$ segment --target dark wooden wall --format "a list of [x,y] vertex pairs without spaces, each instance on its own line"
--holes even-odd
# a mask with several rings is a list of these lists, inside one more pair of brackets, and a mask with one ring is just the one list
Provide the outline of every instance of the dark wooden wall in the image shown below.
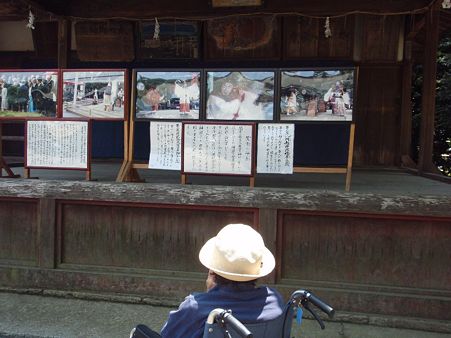
[[[165,185],[121,185],[97,182],[84,184],[66,182],[63,190],[58,182],[42,182],[17,181],[0,183],[0,285],[18,288],[53,289],[73,291],[113,292],[180,299],[190,292],[203,289],[206,270],[199,262],[197,257],[200,247],[225,224],[239,222],[250,224],[261,232],[269,249],[276,255],[277,269],[263,281],[274,284],[286,297],[297,288],[310,288],[335,305],[339,313],[349,312],[386,316],[392,315],[427,319],[450,320],[451,292],[449,262],[451,251],[451,201],[446,197],[422,197],[359,195],[321,192],[306,193],[219,187],[184,187]],[[335,211],[340,204],[340,212]]]
[[[142,67],[154,68],[187,67],[301,67],[354,65],[359,68],[356,109],[354,113],[356,124],[356,139],[354,164],[360,166],[395,166],[400,164],[400,122],[402,83],[402,62],[398,56],[402,51],[405,16],[350,15],[330,19],[332,38],[324,37],[324,19],[295,16],[236,17],[200,22],[200,52],[198,58],[188,59],[165,59],[142,58],[139,43],[139,23],[124,21],[82,21],[75,24],[77,48],[70,56],[69,67],[125,67],[129,68]],[[57,24],[39,23],[33,33],[36,51],[31,53],[0,53],[1,68],[40,68],[57,66],[56,49]],[[234,29],[229,45],[216,44],[215,36],[223,34],[225,29]],[[272,28],[270,32],[260,33],[267,22]],[[217,31],[217,27],[225,28]]]

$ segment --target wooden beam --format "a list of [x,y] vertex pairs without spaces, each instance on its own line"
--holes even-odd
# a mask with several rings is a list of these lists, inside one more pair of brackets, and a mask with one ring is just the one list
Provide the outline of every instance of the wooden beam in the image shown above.
[[[265,13],[269,14],[282,13],[294,14],[298,13],[315,16],[331,16],[357,12],[378,14],[389,13],[401,13],[424,10],[432,0],[382,0],[378,1],[360,0],[349,0],[340,2],[311,0],[266,0],[264,6],[258,7],[247,7],[213,8],[204,0],[183,1],[179,0],[155,3],[154,1],[130,0],[126,1],[118,0],[79,0],[68,2],[64,11],[77,18],[123,18],[146,19],[155,17],[202,18],[228,15]],[[51,5],[55,8],[54,12],[58,12],[57,5]]]
[[349,142],[348,151],[348,156],[346,172],[345,191],[349,193],[351,185],[352,169],[353,159],[354,150],[355,130],[355,123],[352,123],[350,126]]
[[45,268],[55,268],[55,260],[56,216],[56,204],[54,199],[44,198],[39,200],[38,207],[38,221],[37,236],[38,256],[39,266]]
[[426,16],[426,31],[425,52],[423,72],[422,102],[421,113],[420,146],[418,169],[420,173],[425,172],[434,172],[437,170],[432,160],[433,152],[434,128],[435,110],[436,88],[437,58],[437,53],[439,38],[439,11],[432,8]]
[[424,16],[423,18],[418,21],[415,22],[412,28],[406,37],[406,40],[410,40],[414,38],[423,28],[425,26],[425,22],[426,20]]
[[[2,137],[3,131],[3,124],[0,120],[0,177],[7,177],[12,178],[19,177],[19,175],[14,174],[14,173],[3,158],[3,141],[6,137]],[[3,171],[4,169],[7,175],[8,176],[3,176]]]
[[403,166],[411,166],[413,161],[411,159],[411,148],[412,126],[412,105],[411,101],[412,87],[412,60],[411,58],[412,42],[409,40],[405,42],[404,55],[404,61],[402,71],[402,85],[401,102],[400,147],[401,162]]
[[63,69],[68,67],[69,61],[70,31],[70,22],[66,19],[59,19],[58,22],[58,68]]

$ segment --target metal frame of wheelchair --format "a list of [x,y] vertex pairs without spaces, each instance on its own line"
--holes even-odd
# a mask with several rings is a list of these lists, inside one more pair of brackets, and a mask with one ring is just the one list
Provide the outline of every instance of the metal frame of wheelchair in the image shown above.
[[[236,318],[235,318],[230,310],[218,308],[211,311],[207,319],[204,330],[203,338],[290,338],[292,323],[294,315],[302,317],[302,313],[299,309],[303,308],[310,312],[320,325],[321,329],[325,329],[325,324],[309,304],[313,304],[331,318],[334,316],[335,310],[328,304],[308,290],[298,290],[293,292],[282,313],[279,317],[269,321],[254,323],[242,323]],[[131,331],[130,338],[155,338],[160,336],[144,325],[138,325]]]

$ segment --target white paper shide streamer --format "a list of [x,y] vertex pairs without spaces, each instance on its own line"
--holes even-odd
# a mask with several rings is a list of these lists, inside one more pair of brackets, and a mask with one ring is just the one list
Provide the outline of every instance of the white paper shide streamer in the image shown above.
[[159,38],[160,29],[160,25],[157,18],[155,18],[155,27],[153,39],[156,40],[160,39]]
[[29,12],[28,22],[26,26],[27,28],[31,29],[35,29],[34,23],[35,21],[35,17],[31,10]]
[[325,31],[324,33],[326,38],[330,38],[332,35],[330,25],[330,19],[331,18],[327,17],[325,23]]

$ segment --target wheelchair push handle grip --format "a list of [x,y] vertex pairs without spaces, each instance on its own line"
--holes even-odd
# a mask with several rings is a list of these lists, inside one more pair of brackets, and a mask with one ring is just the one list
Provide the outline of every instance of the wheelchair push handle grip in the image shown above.
[[294,303],[301,304],[305,306],[306,304],[308,307],[308,303],[312,303],[331,318],[335,315],[335,310],[329,305],[321,299],[308,290],[297,290],[292,294],[291,298]]
[[315,295],[309,292],[309,296],[308,297],[309,301],[325,313],[331,318],[334,316],[335,311],[333,308],[318,297]]
[[237,319],[229,312],[227,312],[223,314],[222,319],[226,325],[232,328],[238,334],[242,337],[245,338],[252,338],[253,336],[251,332]]

